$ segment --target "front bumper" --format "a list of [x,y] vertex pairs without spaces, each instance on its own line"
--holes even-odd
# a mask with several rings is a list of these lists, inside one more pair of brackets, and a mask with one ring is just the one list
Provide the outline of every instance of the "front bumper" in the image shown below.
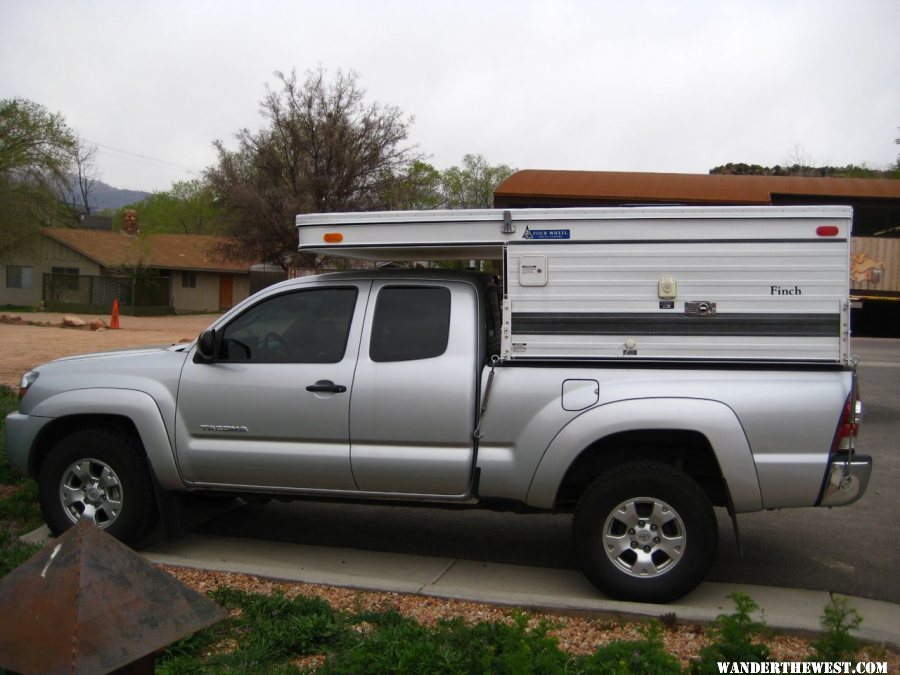
[[6,416],[4,430],[6,455],[9,464],[23,474],[30,475],[33,468],[30,464],[30,455],[39,431],[52,419],[13,412]]
[[826,479],[818,505],[827,507],[842,506],[854,503],[863,496],[867,488],[872,469],[872,457],[865,455],[842,453],[838,453],[831,458],[826,474]]

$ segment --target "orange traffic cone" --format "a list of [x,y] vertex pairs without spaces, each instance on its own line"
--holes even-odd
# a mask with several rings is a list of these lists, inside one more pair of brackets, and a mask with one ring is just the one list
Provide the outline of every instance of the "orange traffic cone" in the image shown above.
[[111,318],[109,327],[112,329],[120,329],[119,308],[118,299],[115,299],[113,305]]

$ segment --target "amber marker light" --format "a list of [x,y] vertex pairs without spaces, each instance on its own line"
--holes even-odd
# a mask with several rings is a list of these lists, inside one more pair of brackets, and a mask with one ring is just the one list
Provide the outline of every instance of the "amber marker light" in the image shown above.
[[324,233],[323,238],[326,243],[339,243],[343,241],[343,233],[335,232]]

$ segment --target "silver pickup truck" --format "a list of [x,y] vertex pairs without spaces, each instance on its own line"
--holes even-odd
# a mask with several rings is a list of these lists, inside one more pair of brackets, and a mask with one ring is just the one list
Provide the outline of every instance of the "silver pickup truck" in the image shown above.
[[872,460],[854,451],[859,409],[853,367],[824,363],[707,361],[633,358],[571,360],[502,358],[509,290],[490,275],[466,272],[385,269],[304,277],[268,287],[222,316],[192,344],[64,358],[24,375],[20,408],[6,419],[7,452],[12,465],[38,479],[42,510],[54,534],[85,518],[132,545],[146,537],[177,494],[189,491],[252,496],[379,500],[488,506],[513,510],[573,511],[573,538],[586,576],[607,595],[628,600],[666,602],[685,594],[702,580],[715,555],[718,531],[713,506],[726,507],[730,514],[788,507],[836,506],[856,501],[865,490]]

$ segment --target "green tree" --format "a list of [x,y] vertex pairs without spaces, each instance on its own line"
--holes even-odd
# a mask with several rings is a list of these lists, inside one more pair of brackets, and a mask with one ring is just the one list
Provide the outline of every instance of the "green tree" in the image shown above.
[[379,200],[384,208],[390,210],[410,210],[433,209],[439,208],[445,200],[441,190],[441,172],[430,164],[420,160],[416,160],[398,174],[384,181],[384,187]]
[[116,225],[121,225],[122,215],[126,209],[132,209],[138,212],[140,227],[143,232],[154,233],[213,234],[220,234],[224,229],[222,210],[215,200],[212,188],[204,179],[195,179],[175,182],[169,190],[155,193],[138,203],[118,209],[115,216]]
[[66,183],[72,166],[75,137],[61,115],[52,113],[37,103],[21,98],[0,100],[0,256],[21,245],[35,234],[42,225],[50,224],[59,216],[58,187]]
[[505,164],[491,166],[481,154],[465,154],[461,167],[455,166],[441,172],[441,187],[444,197],[444,207],[459,209],[490,208],[493,204],[493,191],[500,183],[517,170]]
[[224,252],[232,257],[252,258],[286,267],[298,260],[294,220],[297,213],[364,210],[381,207],[388,188],[417,158],[405,144],[412,118],[406,118],[397,107],[365,102],[365,92],[359,87],[356,74],[338,72],[331,81],[322,68],[307,72],[305,81],[299,82],[295,73],[276,73],[279,89],[268,88],[260,107],[265,124],[259,131],[241,130],[236,134],[237,150],[229,150],[222,141],[215,142],[219,162],[206,173],[224,212],[226,227],[236,243]]

